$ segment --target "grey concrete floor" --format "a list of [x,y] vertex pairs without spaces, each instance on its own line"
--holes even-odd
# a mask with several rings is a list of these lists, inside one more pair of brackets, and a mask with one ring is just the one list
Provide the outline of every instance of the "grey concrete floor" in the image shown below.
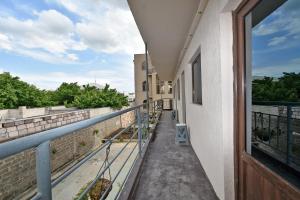
[[135,196],[135,200],[211,200],[218,199],[198,159],[191,146],[179,146],[175,144],[175,125],[171,118],[171,112],[167,111],[164,111],[156,131],[155,141],[150,144],[148,153],[145,158],[145,161],[142,167],[141,178],[136,191]]

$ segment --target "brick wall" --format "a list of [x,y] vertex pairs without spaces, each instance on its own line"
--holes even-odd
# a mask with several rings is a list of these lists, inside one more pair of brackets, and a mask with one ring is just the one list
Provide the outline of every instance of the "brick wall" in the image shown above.
[[[75,160],[101,145],[101,139],[107,136],[114,131],[132,122],[134,118],[134,112],[130,112],[106,121],[57,139],[51,142],[51,167],[53,174],[59,171]],[[35,149],[31,149],[15,155],[2,160],[0,160],[0,200],[15,199],[17,196],[35,185],[36,181],[35,168]],[[81,110],[72,112],[39,117],[9,122],[2,124],[2,130],[5,130],[2,138],[11,139],[15,139],[15,137],[21,137],[25,135],[32,134],[42,131],[89,118],[89,110]]]
[[25,136],[31,134],[58,127],[68,124],[83,120],[89,118],[89,111],[87,110],[78,110],[80,111],[75,111],[57,114],[51,115],[47,115],[36,117],[17,120],[5,122],[2,122],[2,124],[0,124],[0,142],[2,142],[13,139],[19,137]]

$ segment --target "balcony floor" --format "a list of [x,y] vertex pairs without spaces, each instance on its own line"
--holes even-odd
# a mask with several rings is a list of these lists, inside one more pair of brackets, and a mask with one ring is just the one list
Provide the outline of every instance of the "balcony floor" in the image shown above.
[[180,200],[185,199],[194,200],[211,200],[218,199],[198,159],[191,146],[179,146],[175,144],[175,125],[171,118],[171,111],[164,111],[159,124],[156,129],[156,133],[155,140],[150,145],[142,168],[140,181],[136,190],[135,195],[135,200],[156,200],[160,199],[167,200]]

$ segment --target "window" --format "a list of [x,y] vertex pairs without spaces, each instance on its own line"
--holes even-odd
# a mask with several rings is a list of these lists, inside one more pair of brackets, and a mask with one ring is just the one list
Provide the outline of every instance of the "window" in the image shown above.
[[146,67],[146,61],[143,61],[142,66],[142,70],[146,70],[147,65]]
[[173,98],[176,100],[176,84],[174,84]]
[[143,100],[143,109],[147,109],[147,100]]
[[156,93],[159,94],[164,94],[164,81],[160,81],[159,77],[158,76],[157,74],[156,77]]
[[245,41],[245,69],[246,99],[246,144],[246,152],[300,189],[300,113],[300,84],[300,68],[300,0],[280,0],[276,1],[262,0],[254,8],[244,19]]
[[193,103],[202,105],[202,89],[201,72],[201,54],[199,54],[193,62],[192,65],[192,97]]
[[172,94],[172,81],[168,81],[168,94]]
[[177,99],[180,100],[180,81],[178,78],[177,83]]
[[143,80],[142,87],[142,91],[146,91],[146,85],[147,85],[145,80],[144,82]]

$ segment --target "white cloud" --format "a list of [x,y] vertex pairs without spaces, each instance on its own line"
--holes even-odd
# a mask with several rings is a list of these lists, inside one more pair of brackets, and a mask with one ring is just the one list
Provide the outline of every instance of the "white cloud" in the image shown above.
[[[75,27],[70,19],[55,10],[47,10],[36,14],[38,18],[34,19],[20,20],[13,17],[0,17],[0,36],[1,44],[0,48],[8,50],[22,55],[29,56],[35,59],[42,60],[48,62],[59,62],[63,60],[68,61],[74,61],[75,55],[71,56],[68,56],[68,50],[82,50],[86,49],[86,46],[73,38]],[[1,43],[4,39],[5,43]]]
[[67,54],[67,56],[70,60],[74,61],[78,60],[78,57],[74,54]]
[[[61,72],[41,73],[35,73],[33,72],[20,74],[20,73],[11,72],[11,74],[15,76],[19,76],[22,80],[27,82],[33,84],[42,89],[49,89],[53,90],[57,88],[62,82],[67,82],[69,83],[74,82],[78,82],[78,84],[82,85],[90,83],[94,83],[96,79],[98,84],[105,85],[107,82],[112,88],[116,88],[119,92],[128,91],[133,91],[133,80],[134,82],[133,73],[133,67],[128,66],[124,66],[114,70],[94,70],[88,71],[84,74],[76,73],[76,71],[72,73]],[[119,75],[122,74],[122,76]]]
[[[299,12],[291,12],[287,7],[291,5],[288,1],[279,11],[275,11],[272,15],[272,18],[268,20],[264,20],[254,28],[254,35],[259,36],[264,36],[274,34],[274,33],[285,32],[286,36],[293,36],[298,35],[299,37],[300,31],[300,16]],[[293,1],[290,2],[293,3]]]
[[130,54],[143,52],[143,42],[130,11],[125,0],[89,0],[85,1],[75,0],[57,0],[56,2],[70,11],[81,17],[81,21],[76,24],[76,30],[80,37],[82,42],[92,49],[98,52],[111,53],[125,53]]
[[257,67],[253,69],[253,74],[256,76],[273,76],[277,77],[282,76],[283,72],[285,72],[292,73],[290,72],[300,73],[300,58],[299,58],[291,61],[290,63],[281,65],[267,66],[263,66]]
[[[33,18],[29,19],[20,19],[10,16],[4,15],[0,15],[0,49],[4,49],[16,53],[31,57],[38,60],[52,63],[61,62],[65,63],[76,62],[80,61],[80,56],[71,51],[82,51],[89,48],[97,52],[112,53],[121,53],[130,54],[143,52],[143,42],[140,36],[134,20],[125,0],[89,0],[85,1],[75,0],[51,0],[79,16],[77,23],[73,22],[66,16],[56,10],[45,10],[38,12],[31,10]],[[28,12],[29,8],[25,7]]]
[[7,36],[0,33],[0,47],[1,49],[10,50],[12,49],[9,39]]
[[268,44],[268,46],[275,46],[281,44],[285,42],[287,38],[284,36],[280,36],[282,37],[275,37],[270,40]]

